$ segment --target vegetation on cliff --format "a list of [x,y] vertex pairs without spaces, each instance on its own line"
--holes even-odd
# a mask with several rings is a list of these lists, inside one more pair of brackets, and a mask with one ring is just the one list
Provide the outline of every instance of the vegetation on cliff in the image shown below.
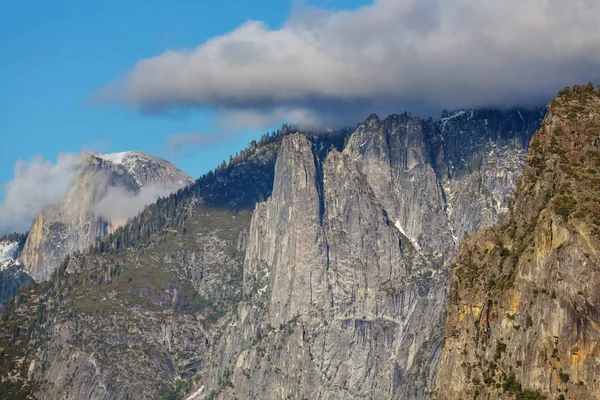
[[445,342],[437,377],[435,397],[439,399],[456,398],[591,398],[600,396],[600,368],[597,363],[600,339],[600,243],[600,91],[589,85],[563,89],[552,102],[541,128],[532,139],[522,182],[510,207],[510,211],[497,229],[489,229],[470,236],[462,245],[453,269],[448,305]]

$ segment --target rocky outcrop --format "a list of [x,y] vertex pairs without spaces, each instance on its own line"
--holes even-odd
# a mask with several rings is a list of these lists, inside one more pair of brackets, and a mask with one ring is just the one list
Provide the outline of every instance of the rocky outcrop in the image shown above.
[[[285,136],[278,158],[272,197],[267,202],[258,204],[253,215],[244,266],[244,300],[217,350],[217,358],[204,383],[207,395],[228,398],[427,398],[433,382],[443,330],[443,316],[448,278],[447,264],[456,251],[457,239],[454,233],[457,228],[474,229],[493,222],[478,215],[500,215],[505,201],[487,201],[511,192],[519,176],[505,172],[518,168],[521,149],[515,140],[510,144],[488,138],[474,148],[472,154],[456,152],[452,141],[444,142],[444,132],[451,137],[452,130],[444,131],[435,123],[405,115],[380,120],[375,114],[357,128],[342,152],[333,150],[322,160],[315,156],[309,142],[301,135]],[[477,168],[454,170],[454,157],[468,157],[483,160]],[[470,195],[472,202],[464,207],[453,207],[452,203]],[[482,176],[480,185],[474,188],[466,182]],[[444,184],[456,187],[452,197],[447,195]],[[499,151],[512,155],[504,160],[497,156]],[[529,126],[522,125],[524,137]]]
[[21,259],[28,273],[37,281],[47,280],[64,258],[73,251],[85,249],[98,240],[122,225],[145,205],[154,202],[159,196],[163,196],[193,182],[193,179],[166,161],[147,154],[136,152],[111,154],[83,153],[71,186],[64,199],[57,205],[46,207],[37,215],[32,225]]
[[440,133],[436,141],[439,149],[436,170],[442,186],[446,203],[446,211],[456,244],[462,241],[466,235],[476,231],[481,227],[494,225],[508,209],[507,199],[513,194],[521,178],[528,144],[534,132],[538,129],[546,111],[542,109],[531,110],[517,109],[505,111],[484,109],[480,110],[463,110],[450,113],[446,112],[437,123]]
[[[428,334],[417,335],[426,326],[426,315],[440,315],[444,304],[444,277],[413,246],[390,219],[365,178],[351,159],[350,152],[331,152],[321,167],[313,155],[310,143],[300,134],[284,138],[277,163],[273,196],[266,202],[257,206],[252,220],[244,269],[244,290],[246,301],[242,303],[218,354],[221,360],[218,368],[226,377],[217,374],[207,385],[209,392],[220,393],[225,397],[296,398],[387,397],[418,388],[424,390],[430,375],[427,361],[436,347],[436,338]],[[406,385],[409,379],[424,376],[412,385]]]
[[599,314],[600,216],[597,169],[600,164],[600,95],[589,85],[565,90],[552,103],[541,128],[532,139],[523,178],[510,211],[498,228],[485,230],[469,237],[463,244],[452,273],[444,343],[433,397],[437,399],[475,398],[588,399],[600,397],[599,368],[598,361],[600,345]]

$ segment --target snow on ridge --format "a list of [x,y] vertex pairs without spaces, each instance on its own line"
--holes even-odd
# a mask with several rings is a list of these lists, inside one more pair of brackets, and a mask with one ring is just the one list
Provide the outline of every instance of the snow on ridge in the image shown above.
[[114,164],[121,165],[123,164],[126,157],[127,156],[131,153],[133,152],[130,151],[125,151],[127,152],[111,153],[95,153],[95,155],[102,159],[110,162]]
[[447,117],[442,118],[441,117],[440,122],[442,125],[442,131],[445,131],[446,126],[449,121],[453,119],[457,118],[467,113],[463,110],[456,112],[453,114]]

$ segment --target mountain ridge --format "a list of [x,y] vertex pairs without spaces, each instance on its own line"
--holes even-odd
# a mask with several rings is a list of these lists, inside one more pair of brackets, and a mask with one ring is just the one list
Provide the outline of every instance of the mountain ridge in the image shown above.
[[[92,246],[89,252],[75,253],[48,280],[25,291],[7,306],[4,327],[0,327],[0,339],[6,355],[0,362],[0,370],[5,371],[11,360],[18,360],[22,372],[11,371],[16,386],[55,398],[60,392],[71,398],[156,397],[167,392],[181,394],[181,381],[188,388],[198,385],[225,396],[228,382],[245,378],[228,374],[226,358],[218,359],[218,349],[236,323],[232,318],[243,308],[246,297],[263,289],[265,284],[253,283],[243,264],[249,249],[260,245],[256,235],[251,234],[254,208],[272,195],[278,155],[282,141],[296,129],[288,127],[274,135],[268,135],[193,184],[146,207],[136,218]],[[364,235],[356,221],[352,223],[345,217],[364,206],[365,215],[374,215],[372,227],[394,239],[381,246],[382,253],[399,254],[393,243],[403,243],[406,254],[410,253],[429,267],[414,270],[415,278],[403,309],[413,331],[424,318],[409,317],[412,306],[426,311],[425,315],[441,316],[447,274],[438,273],[448,261],[434,252],[435,234],[419,236],[417,225],[400,220],[400,212],[380,206],[385,197],[397,198],[408,207],[425,207],[412,199],[423,191],[436,200],[437,215],[447,218],[442,179],[456,179],[459,174],[448,175],[444,146],[461,146],[454,140],[440,141],[437,123],[405,115],[365,128],[325,135],[305,132],[304,154],[312,154],[317,197],[310,201],[298,201],[326,220],[327,238],[337,237],[331,224],[338,223],[338,230],[356,226],[354,240]],[[471,199],[459,213],[481,214],[483,209],[492,216],[502,211],[488,188],[497,184],[496,197],[516,186],[516,176],[501,172],[513,168],[488,158],[487,139],[468,148],[471,153],[454,150],[455,158],[472,167],[460,170],[464,188],[472,181],[481,181],[472,190],[456,190],[456,203]],[[420,376],[431,362],[420,353],[435,352],[443,330],[439,322],[424,345],[409,346],[414,334],[409,335],[398,358],[398,365],[381,377],[393,386],[393,393],[426,393],[434,375]],[[385,328],[363,292],[360,296],[367,320],[352,310],[353,296],[340,286],[335,290],[350,314],[346,322],[362,332],[370,326],[381,332],[394,332],[402,323]],[[373,189],[377,171],[370,166],[382,162],[414,189],[408,199],[404,193]],[[464,133],[493,138],[528,134],[526,125],[515,131],[511,121],[520,120],[517,113],[507,113],[496,126],[480,133],[475,125]],[[300,335],[300,320],[294,320],[295,305],[288,314],[281,314],[283,326],[271,327]],[[267,324],[258,323],[250,329],[250,339],[263,335],[267,344],[271,334]],[[455,251],[449,222],[442,223],[448,258]],[[394,286],[379,285],[380,300],[395,296],[402,283],[397,281]],[[343,239],[328,252],[346,260],[352,252],[341,251]],[[358,265],[352,260],[338,271],[348,278]],[[422,160],[426,154],[434,163],[420,161],[405,172],[403,160]],[[361,251],[367,259],[382,259],[380,254],[366,247]],[[348,182],[357,182],[358,192],[343,187],[341,176],[348,176]],[[359,148],[358,135],[369,136],[369,145]],[[349,194],[334,207],[336,190]],[[262,383],[277,382],[273,374],[263,374]],[[325,332],[316,321],[311,322],[311,332]],[[501,141],[498,145],[510,153],[517,149]],[[427,144],[414,145],[399,138],[413,138]],[[360,164],[362,150],[368,153],[371,161]],[[379,346],[376,355],[385,358],[389,350]],[[498,171],[503,178],[496,181],[494,173],[487,178],[486,171]],[[294,173],[300,186],[309,181]],[[344,376],[329,374],[341,385]],[[403,299],[389,302],[391,311]],[[402,389],[398,381],[415,382]],[[269,346],[276,348],[285,342],[272,341]],[[340,346],[353,338],[342,335]],[[280,246],[269,251],[277,253],[286,247]],[[423,294],[432,292],[431,304]],[[19,334],[15,337],[12,328],[19,326]],[[485,222],[473,220],[473,228]],[[423,249],[410,251],[414,243]],[[328,385],[329,394],[337,387]],[[137,380],[129,375],[136,370]],[[534,114],[529,124],[536,124]]]

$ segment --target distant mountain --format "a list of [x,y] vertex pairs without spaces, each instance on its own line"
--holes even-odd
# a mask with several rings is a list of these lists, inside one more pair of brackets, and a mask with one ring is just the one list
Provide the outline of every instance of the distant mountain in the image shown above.
[[159,197],[167,195],[194,182],[192,178],[164,159],[140,152],[131,151],[113,154],[83,153],[71,186],[65,197],[59,204],[46,207],[35,218],[21,256],[26,271],[37,281],[47,280],[66,256],[76,250],[83,250],[125,223],[139,212],[146,205],[152,203]]

